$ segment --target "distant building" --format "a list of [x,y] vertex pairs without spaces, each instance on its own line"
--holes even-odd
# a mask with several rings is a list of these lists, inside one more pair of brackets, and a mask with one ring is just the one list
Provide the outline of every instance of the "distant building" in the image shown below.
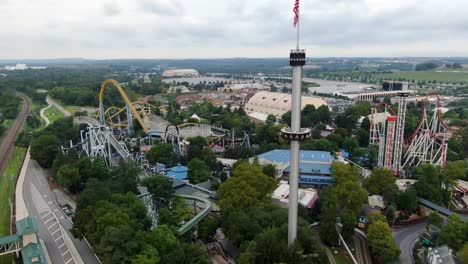
[[237,84],[225,85],[224,87],[220,87],[216,90],[219,92],[228,93],[244,93],[256,90],[270,90],[270,87],[262,84],[256,83],[241,83]]
[[437,247],[428,250],[427,258],[426,259],[428,264],[454,264],[456,263],[453,257],[452,253],[452,249],[445,245]]
[[[333,184],[331,172],[331,164],[336,161],[330,153],[325,151],[311,151],[301,150],[299,155],[300,159],[299,169],[300,173],[299,178],[299,183],[301,187],[305,187],[322,188]],[[258,156],[258,162],[262,165],[271,164],[275,166],[277,178],[281,178],[284,180],[289,181],[290,167],[290,150],[276,149]],[[250,161],[253,162],[255,158],[251,158]]]
[[174,69],[172,70],[167,70],[162,73],[162,77],[168,78],[181,77],[195,77],[199,76],[199,72],[197,70],[193,69]]
[[393,81],[387,80],[383,82],[382,86],[382,90],[387,91],[404,91],[408,90],[408,82],[404,81]]
[[191,91],[185,86],[183,85],[179,85],[177,86],[170,86],[167,91],[167,93],[177,93],[179,91],[181,93],[187,93]]
[[[249,114],[257,112],[262,113],[268,115],[272,115],[280,117],[285,113],[291,110],[292,98],[291,94],[262,91],[252,96],[247,102],[245,107],[245,111]],[[307,105],[313,105],[317,108],[323,105],[327,106],[327,103],[322,99],[317,97],[305,96],[301,96],[301,105],[303,109]]]

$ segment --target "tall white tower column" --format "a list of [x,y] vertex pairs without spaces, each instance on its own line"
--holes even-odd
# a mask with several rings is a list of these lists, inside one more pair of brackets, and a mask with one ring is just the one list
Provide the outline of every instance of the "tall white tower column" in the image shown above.
[[299,157],[300,141],[310,138],[311,134],[310,129],[306,129],[300,128],[301,112],[301,97],[302,75],[302,68],[305,63],[305,51],[300,49],[291,50],[290,57],[290,64],[292,67],[292,102],[291,127],[281,129],[281,137],[289,141],[291,146],[290,165],[291,170],[289,180],[290,188],[289,193],[288,216],[288,244],[292,245],[296,239],[297,231],[298,205],[298,191],[299,169]]

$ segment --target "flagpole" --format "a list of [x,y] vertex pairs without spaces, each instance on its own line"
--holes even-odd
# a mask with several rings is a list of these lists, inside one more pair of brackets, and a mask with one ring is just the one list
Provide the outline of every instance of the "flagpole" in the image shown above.
[[297,29],[297,41],[296,45],[297,43],[296,47],[297,51],[299,48],[299,35],[300,35],[299,33],[300,29],[299,31],[300,27],[300,6],[299,6],[298,10],[298,14]]

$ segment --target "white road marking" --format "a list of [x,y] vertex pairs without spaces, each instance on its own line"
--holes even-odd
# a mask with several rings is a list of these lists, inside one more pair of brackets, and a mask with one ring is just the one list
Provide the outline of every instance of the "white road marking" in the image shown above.
[[[54,233],[56,233],[61,230],[60,229],[60,228],[59,228],[52,233],[51,234],[52,236],[56,234]],[[61,236],[60,236],[54,241],[56,241],[61,238],[63,237]]]
[[53,227],[58,224],[58,222],[54,222],[51,226],[48,227],[49,230]]
[[44,222],[44,224],[47,224],[49,221],[54,219],[54,217],[50,217],[47,221]]

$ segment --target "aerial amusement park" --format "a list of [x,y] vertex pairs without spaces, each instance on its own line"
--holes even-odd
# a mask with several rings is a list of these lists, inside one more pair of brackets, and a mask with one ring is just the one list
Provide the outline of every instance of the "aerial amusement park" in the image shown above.
[[398,108],[396,112],[389,104],[382,102],[376,104],[371,108],[370,123],[369,146],[375,146],[378,150],[377,168],[386,168],[392,170],[395,176],[404,177],[410,176],[411,168],[420,164],[428,163],[438,166],[445,166],[447,157],[447,142],[451,130],[448,125],[444,122],[440,109],[440,96],[436,93],[429,94],[422,99],[422,107],[419,121],[415,130],[410,132],[409,136],[405,138],[405,128],[407,105],[408,91],[400,91],[397,98]]
[[[116,160],[112,153],[115,151],[122,159],[134,159],[143,163],[146,170],[150,170],[149,165],[145,159],[143,152],[131,154],[124,140],[130,140],[136,129],[135,124],[144,132],[144,136],[138,139],[132,138],[142,147],[152,144],[153,140],[158,140],[162,142],[172,144],[174,153],[181,158],[185,155],[189,143],[186,139],[199,136],[205,138],[209,142],[211,146],[216,146],[223,149],[228,146],[241,145],[250,149],[250,143],[249,134],[244,132],[240,135],[236,135],[235,131],[231,131],[220,127],[216,127],[209,124],[188,122],[177,125],[172,124],[161,116],[156,114],[162,108],[143,101],[131,102],[129,98],[118,82],[109,78],[102,83],[99,95],[99,107],[98,112],[95,118],[88,116],[75,116],[74,123],[88,124],[88,130],[81,133],[81,141],[78,145],[91,157],[101,156],[105,158],[109,168],[115,165]],[[125,103],[125,107],[107,106],[104,105],[105,89],[110,86],[115,87],[118,91]],[[195,113],[191,118],[198,118]]]

